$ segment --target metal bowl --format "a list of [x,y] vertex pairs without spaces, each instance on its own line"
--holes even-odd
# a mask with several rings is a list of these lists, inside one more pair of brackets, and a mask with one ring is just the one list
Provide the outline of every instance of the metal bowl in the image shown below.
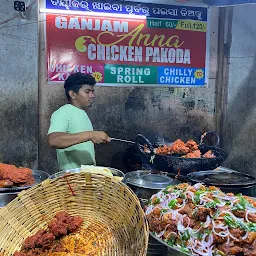
[[[55,179],[53,178],[61,177],[65,175],[73,173],[77,173],[81,172],[81,168],[74,168],[76,169],[72,169],[58,172],[50,176],[50,179]],[[104,167],[107,168],[111,171],[114,176],[122,177],[123,178],[122,182],[124,182],[124,178],[125,176],[123,172],[117,169],[109,167]]]
[[169,185],[175,185],[181,183],[181,181],[169,176],[168,173],[156,171],[148,170],[136,170],[138,171],[129,172],[125,174],[125,181],[128,186],[133,190],[139,199],[141,203],[141,204],[143,208],[150,197]]

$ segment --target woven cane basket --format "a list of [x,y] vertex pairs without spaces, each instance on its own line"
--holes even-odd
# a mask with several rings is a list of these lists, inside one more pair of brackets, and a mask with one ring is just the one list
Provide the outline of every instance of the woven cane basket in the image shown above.
[[126,256],[139,256],[146,255],[149,231],[147,222],[144,213],[136,196],[126,185],[103,175],[84,173],[77,173],[65,177],[61,177],[51,180],[47,180],[40,184],[28,190],[21,192],[16,199],[0,210],[0,255],[11,256],[16,250],[20,250],[25,238],[34,234],[40,229],[46,229],[47,225],[57,212],[62,211],[66,211],[72,215],[80,215],[84,220],[82,228],[86,230],[88,237],[96,247],[95,251],[85,255]]

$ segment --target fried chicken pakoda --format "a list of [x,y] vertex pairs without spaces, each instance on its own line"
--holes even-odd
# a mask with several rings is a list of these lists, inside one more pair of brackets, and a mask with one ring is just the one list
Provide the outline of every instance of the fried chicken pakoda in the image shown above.
[[3,163],[0,163],[0,187],[4,187],[21,186],[31,185],[35,183],[35,180],[32,174],[32,170],[28,168],[21,167],[17,167],[14,165],[7,164]]
[[175,141],[174,141],[172,145],[171,152],[171,153],[176,154],[186,154],[190,152],[190,148],[187,146],[188,145],[181,140],[179,139]]
[[212,151],[213,150],[210,150],[208,151],[201,157],[206,158],[215,158],[216,157]]
[[96,221],[85,228],[82,228],[83,219],[79,216],[70,216],[65,210],[57,213],[54,217],[48,224],[48,230],[40,230],[32,236],[26,238],[20,252],[16,251],[13,256],[78,256],[82,255],[93,256],[99,255],[99,251],[100,251],[107,246],[109,242],[113,242],[113,237],[112,233],[108,227]]
[[[186,143],[179,139],[175,141],[170,145],[165,145],[167,144],[155,148],[155,154],[164,155],[177,155],[183,158],[214,158],[216,157],[212,151],[210,150],[208,151],[204,154],[200,151],[199,146],[194,140],[188,140]],[[145,149],[144,150],[145,152],[149,152]]]

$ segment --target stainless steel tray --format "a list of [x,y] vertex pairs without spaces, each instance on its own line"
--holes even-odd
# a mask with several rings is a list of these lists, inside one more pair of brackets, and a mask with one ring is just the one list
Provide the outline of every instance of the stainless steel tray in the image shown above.
[[[81,171],[81,169],[79,168],[74,168],[76,169],[72,169],[58,172],[50,176],[50,179],[55,179],[53,178],[61,177],[67,174],[76,173],[80,173]],[[113,175],[121,177],[123,177],[123,182],[125,176],[123,172],[117,169],[109,167],[104,167],[107,168],[111,171]]]
[[40,183],[48,178],[49,178],[50,175],[46,172],[38,170],[32,170],[32,174],[35,180],[35,183],[29,186],[9,187],[11,188],[0,188],[0,193],[12,192],[19,191],[26,189],[27,189]]

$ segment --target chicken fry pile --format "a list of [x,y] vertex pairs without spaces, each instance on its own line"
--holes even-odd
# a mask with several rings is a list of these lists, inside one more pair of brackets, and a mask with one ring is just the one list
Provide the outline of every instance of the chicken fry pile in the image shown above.
[[34,178],[32,174],[32,170],[28,168],[21,167],[17,167],[13,165],[8,164],[0,163],[0,188],[3,188],[15,186],[22,186],[31,185],[35,183],[35,182]]
[[158,154],[167,155],[165,154],[172,155],[179,155],[184,158],[213,158],[215,157],[214,153],[210,150],[204,154],[203,155],[199,149],[198,145],[194,140],[190,140],[185,143],[182,140],[178,139],[171,145],[164,145],[159,147],[155,149],[155,153]]
[[253,199],[241,194],[235,195],[231,193],[224,194],[220,189],[212,186],[208,187],[198,183],[193,186],[185,183],[174,186],[169,186],[151,197],[149,203],[145,208],[145,212],[149,223],[150,229],[155,235],[163,240],[171,246],[176,248],[181,251],[186,252],[192,255],[211,256],[256,256],[256,204]]
[[29,237],[25,240],[20,252],[15,252],[13,256],[29,256],[44,255],[48,255],[49,251],[55,251],[60,252],[63,246],[60,242],[60,239],[70,233],[74,232],[82,225],[83,219],[79,216],[72,216],[67,213],[63,211],[56,214],[55,216],[48,225],[48,230],[43,229],[38,231],[35,235]]
[[16,251],[13,256],[81,256],[79,255],[94,256],[99,255],[102,250],[108,246],[108,243],[113,243],[113,235],[110,229],[105,225],[97,221],[93,222],[85,228],[82,228],[83,219],[79,216],[71,216],[67,212],[63,211],[57,213],[48,225],[48,230],[41,229],[34,235],[26,238],[20,252]]

